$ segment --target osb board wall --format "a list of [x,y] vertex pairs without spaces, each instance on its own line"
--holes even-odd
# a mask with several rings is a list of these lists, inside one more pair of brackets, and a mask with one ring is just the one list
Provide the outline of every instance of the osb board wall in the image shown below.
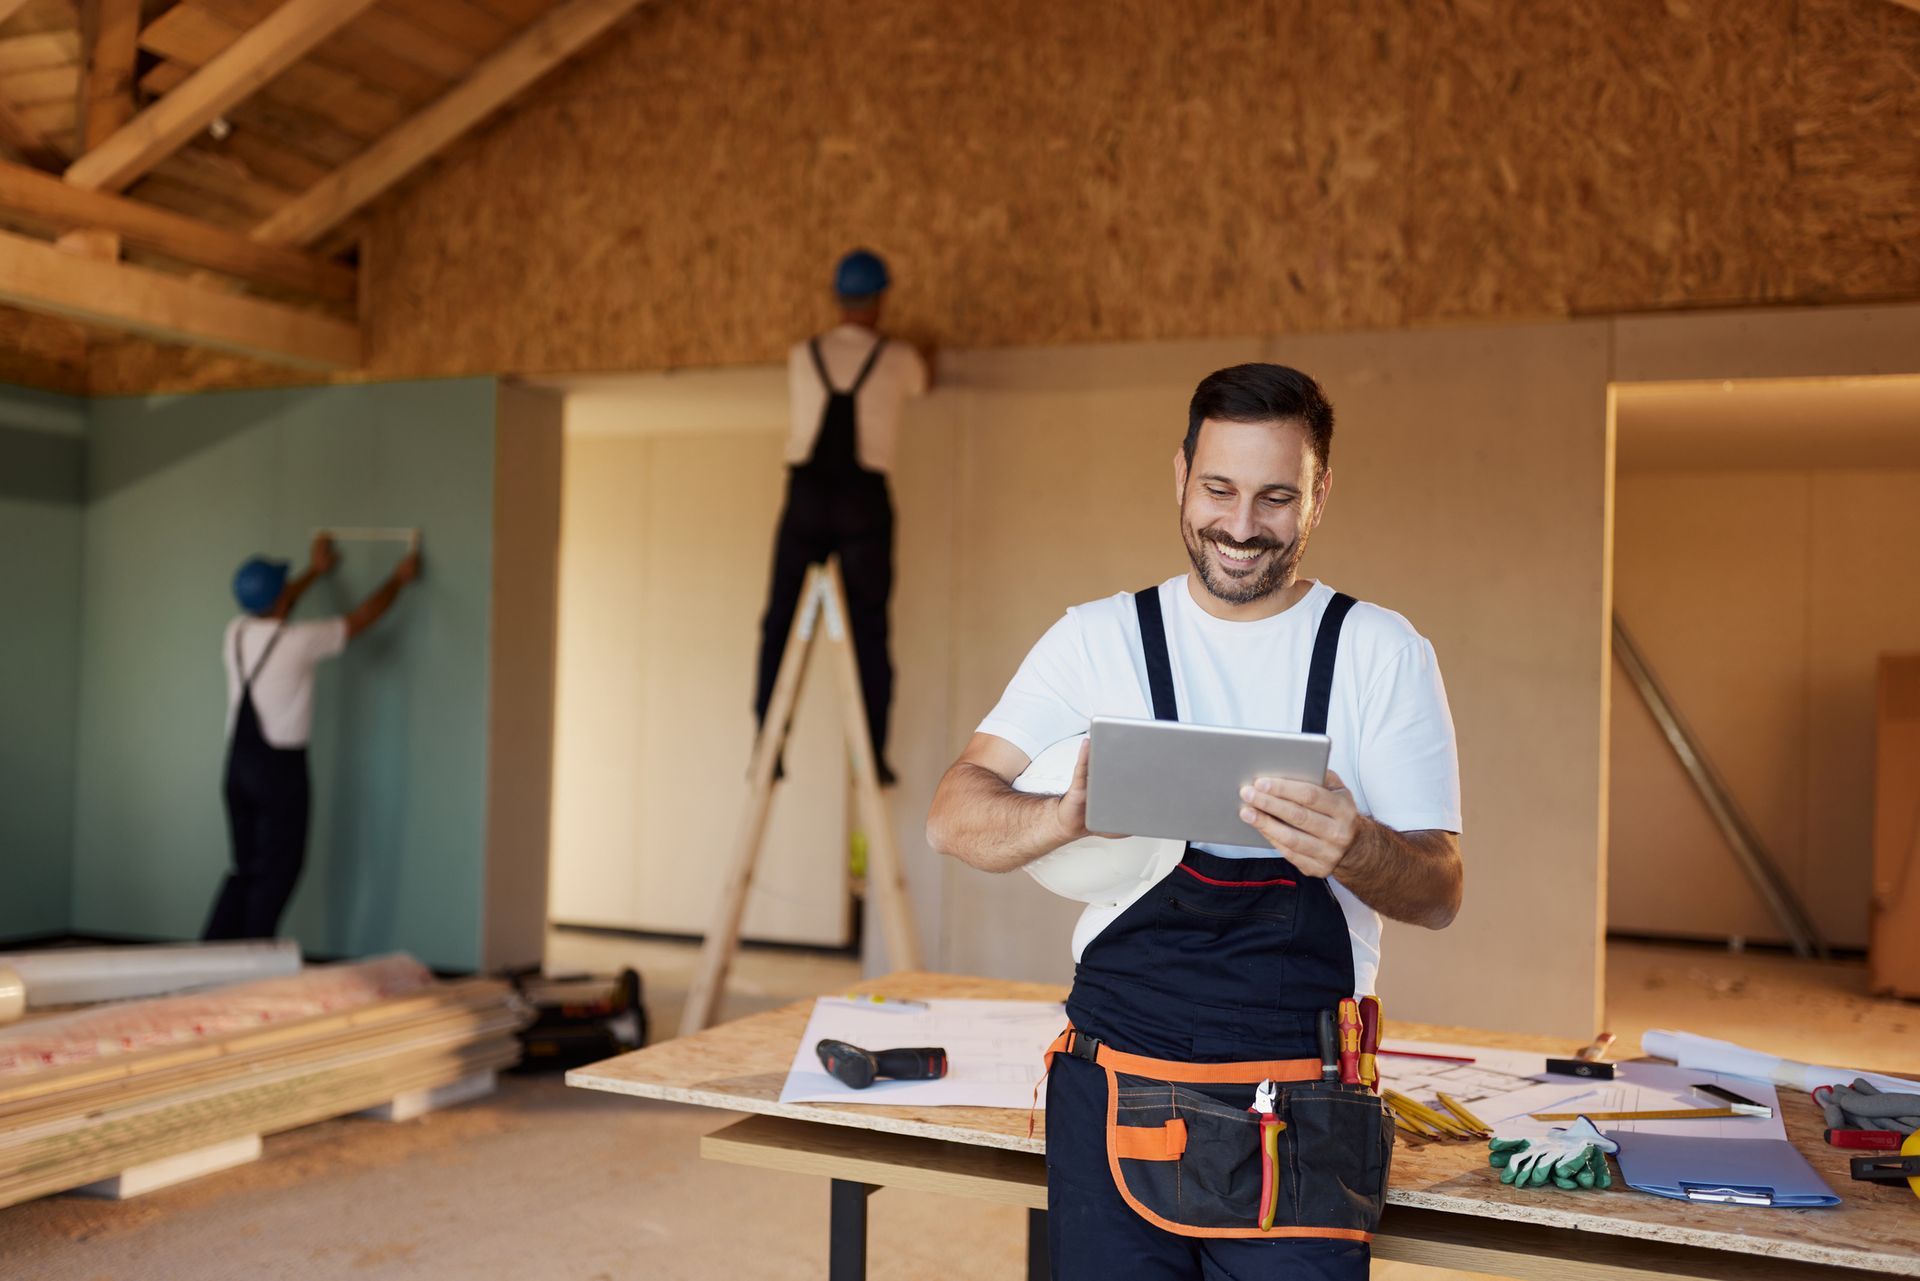
[[[389,200],[372,220],[367,287],[371,376],[653,368],[768,360],[822,319],[822,279],[834,253],[857,241],[880,247],[896,264],[898,325],[956,347],[1375,328],[1681,306],[1899,297],[1920,295],[1920,246],[1910,228],[1920,197],[1920,15],[1882,0],[1622,0],[1596,7],[1520,0],[1375,0],[1338,15],[1302,0],[1068,4],[727,0],[656,0]],[[254,370],[123,342],[95,361],[99,391],[251,382]]]
[[71,394],[81,394],[87,390],[88,368],[87,336],[82,327],[62,319],[0,306],[0,382]]

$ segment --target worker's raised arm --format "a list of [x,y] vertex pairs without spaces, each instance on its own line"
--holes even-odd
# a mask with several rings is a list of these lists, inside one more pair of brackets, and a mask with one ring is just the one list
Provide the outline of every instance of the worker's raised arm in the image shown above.
[[986,872],[1012,871],[1088,833],[1085,826],[1088,748],[1083,742],[1070,786],[1063,795],[1030,794],[1015,790],[1010,783],[1027,766],[1029,758],[1011,743],[992,734],[977,733],[938,785],[925,830],[930,847]]
[[419,553],[415,550],[403,558],[388,579],[346,616],[347,636],[351,639],[374,625],[390,608],[403,586],[414,581],[418,577],[420,564]]
[[330,572],[338,563],[338,554],[330,537],[325,532],[314,537],[310,550],[309,566],[303,573],[289,582],[267,617],[283,621],[291,615],[300,598],[318,577]]

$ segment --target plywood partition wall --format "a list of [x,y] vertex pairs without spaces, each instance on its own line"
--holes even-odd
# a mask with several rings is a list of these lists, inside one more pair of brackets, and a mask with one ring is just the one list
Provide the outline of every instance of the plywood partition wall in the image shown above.
[[496,392],[492,578],[488,688],[487,835],[482,964],[489,971],[540,963],[544,950],[548,893],[561,480],[563,402],[557,393],[503,383]]
[[[949,970],[1032,978],[1066,978],[1074,907],[1019,874],[992,877],[930,854],[921,831],[934,784],[1033,642],[1067,605],[1159,580],[1183,567],[1170,469],[1193,384],[1218,366],[1265,357],[1294,362],[1323,380],[1339,411],[1333,506],[1307,560],[1308,571],[1406,614],[1437,646],[1459,726],[1466,787],[1467,908],[1448,932],[1390,929],[1383,988],[1390,1010],[1405,1017],[1587,1035],[1598,1017],[1604,676],[1607,326],[1597,323],[1493,329],[961,352],[942,360],[940,389],[912,411],[895,488],[901,516],[895,631],[898,666],[895,818],[930,957]],[[658,398],[673,388],[706,390],[666,411],[679,432],[633,438],[637,401],[582,395],[570,411],[555,913],[588,892],[582,849],[593,824],[621,824],[594,857],[637,903],[684,895],[703,915],[716,886],[696,865],[665,874],[652,829],[683,830],[687,814],[732,813],[745,760],[747,670],[778,493],[778,420],[753,427],[713,405],[777,386],[778,369],[641,379]],[[667,675],[636,672],[629,652],[642,618],[671,609],[658,628],[708,627],[702,649],[725,660]],[[714,758],[663,793],[646,777],[647,732],[712,740]],[[697,566],[682,594],[642,607],[606,556]],[[712,476],[726,495],[726,519],[662,519],[684,490],[706,495]],[[628,626],[584,627],[583,603],[625,596]],[[581,503],[601,506],[600,535],[583,525]],[[680,689],[670,708],[649,691],[670,678]],[[656,474],[663,458],[678,458],[671,487]]]

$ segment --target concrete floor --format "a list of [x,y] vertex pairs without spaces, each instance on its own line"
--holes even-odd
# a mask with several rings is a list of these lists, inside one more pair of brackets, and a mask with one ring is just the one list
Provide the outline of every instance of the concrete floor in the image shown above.
[[[324,1123],[268,1139],[262,1162],[118,1205],[63,1195],[0,1211],[0,1276],[52,1281],[114,1281],[315,1278],[426,1281],[512,1276],[518,1281],[623,1281],[627,1278],[816,1278],[824,1273],[827,1187],[818,1179],[702,1163],[696,1137],[731,1119],[704,1110],[570,1090],[547,1078],[508,1078],[494,1098],[396,1126],[356,1119]],[[1648,1026],[1677,1026],[1762,1044],[1795,1055],[1920,1073],[1920,1006],[1865,997],[1863,966],[1633,944],[1609,948],[1611,1026],[1629,1048]],[[1010,1278],[1021,1276],[1023,1212],[929,1194],[886,1190],[871,1201],[871,1271],[875,1277]],[[673,1029],[694,956],[691,947],[560,931],[550,951],[551,968],[638,965],[647,981],[650,1012],[662,1035]],[[730,1016],[845,986],[858,977],[853,961],[756,950],[743,955],[734,975]],[[1381,1263],[1375,1281],[1432,1281],[1456,1275]]]

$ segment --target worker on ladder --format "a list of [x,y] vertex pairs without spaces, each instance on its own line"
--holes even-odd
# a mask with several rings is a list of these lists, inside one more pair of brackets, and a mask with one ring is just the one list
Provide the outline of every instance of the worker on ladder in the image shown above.
[[289,582],[287,562],[256,556],[243,563],[233,579],[233,592],[243,612],[226,626],[222,645],[228,692],[228,747],[223,786],[234,863],[212,909],[203,937],[212,940],[273,937],[299,877],[305,855],[310,798],[307,758],[315,668],[377,622],[419,572],[419,551],[410,549],[388,579],[347,615],[309,621],[288,621],[297,603],[313,582],[339,564],[331,538],[322,533],[312,541],[308,570]]
[[884,755],[894,675],[888,645],[888,604],[892,586],[894,513],[888,486],[903,403],[929,389],[928,365],[911,344],[879,333],[878,324],[890,277],[884,260],[862,248],[845,255],[838,264],[833,284],[842,323],[791,348],[789,359],[791,427],[786,454],[789,470],[787,495],[776,538],[771,583],[762,628],[755,706],[756,721],[764,722],[808,567],[837,554],[846,590],[849,619],[878,774],[884,786],[895,780]]

